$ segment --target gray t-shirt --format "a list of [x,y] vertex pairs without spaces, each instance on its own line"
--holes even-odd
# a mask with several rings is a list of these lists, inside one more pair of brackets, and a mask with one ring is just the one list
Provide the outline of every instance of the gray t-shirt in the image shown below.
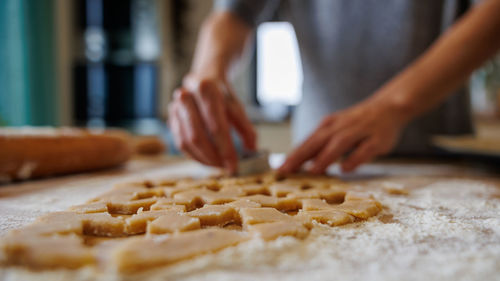
[[[289,21],[294,26],[299,46],[304,76],[302,101],[296,110],[293,120],[294,142],[301,141],[311,133],[323,117],[331,113],[351,106],[366,98],[426,50],[459,15],[463,9],[463,1],[456,0],[420,0],[416,1],[396,0],[219,0],[216,4],[217,9],[229,10],[254,27],[278,13],[280,18]],[[472,132],[468,94],[462,89],[435,110],[411,122],[404,132],[394,152],[398,154],[427,154],[433,152],[429,146],[430,136],[440,134],[468,134]]]

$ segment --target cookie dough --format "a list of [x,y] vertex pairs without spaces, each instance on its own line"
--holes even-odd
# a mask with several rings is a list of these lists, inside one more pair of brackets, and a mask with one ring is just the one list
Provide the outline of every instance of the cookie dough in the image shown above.
[[204,229],[192,231],[162,239],[156,239],[152,237],[143,237],[131,239],[118,247],[112,254],[112,258],[113,266],[122,272],[129,272],[138,271],[157,266],[170,264],[185,259],[206,253],[214,252],[223,248],[237,244],[248,239],[248,235],[242,232],[222,229]]
[[23,228],[12,231],[0,241],[0,255],[3,264],[24,266],[37,269],[94,267],[98,269],[117,269],[120,273],[133,272],[170,264],[204,254],[214,252],[250,239],[272,240],[282,236],[291,236],[301,239],[306,238],[311,228],[318,224],[334,227],[370,218],[381,212],[381,206],[371,195],[350,191],[349,186],[338,180],[326,177],[309,177],[302,175],[279,178],[271,174],[239,178],[158,180],[117,184],[108,192],[82,205],[72,207],[67,211],[51,213],[38,218],[34,223]]

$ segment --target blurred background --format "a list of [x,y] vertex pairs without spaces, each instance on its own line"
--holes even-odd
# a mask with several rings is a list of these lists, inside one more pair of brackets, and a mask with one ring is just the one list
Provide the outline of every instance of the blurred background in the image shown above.
[[[168,104],[174,89],[180,85],[183,76],[189,69],[199,28],[203,20],[212,9],[213,3],[209,0],[0,0],[0,126],[53,126],[120,127],[140,135],[161,135],[169,142],[169,134],[165,124]],[[289,114],[301,98],[302,70],[294,32],[291,24],[277,20],[261,24],[256,33],[255,46],[247,57],[246,62],[234,77],[235,87],[259,132],[260,144],[274,152],[287,152],[290,148]],[[492,132],[492,128],[497,126],[500,114],[500,55],[477,71],[470,81],[471,103],[477,120],[478,132]]]

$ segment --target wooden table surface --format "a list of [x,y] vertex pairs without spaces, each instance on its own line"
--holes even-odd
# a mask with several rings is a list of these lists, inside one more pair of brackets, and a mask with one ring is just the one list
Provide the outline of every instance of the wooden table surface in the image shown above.
[[[476,162],[467,162],[407,159],[401,159],[373,163],[363,166],[354,173],[340,176],[354,185],[373,193],[386,208],[379,216],[362,223],[329,229],[319,229],[303,242],[297,241],[292,248],[287,246],[289,242],[278,242],[268,247],[257,246],[250,251],[242,250],[249,246],[236,247],[220,254],[191,263],[187,262],[165,270],[163,278],[142,280],[236,280],[255,280],[258,275],[260,280],[331,280],[332,273],[343,280],[421,280],[436,278],[440,280],[500,280],[500,181],[497,167]],[[64,210],[73,205],[80,204],[108,190],[114,183],[133,180],[191,176],[203,177],[217,171],[190,161],[165,157],[152,158],[136,158],[120,169],[23,182],[0,186],[0,234],[28,223],[44,213]],[[403,197],[386,193],[380,186],[389,182],[411,189],[410,196]],[[283,155],[272,155],[270,164],[275,167],[283,159]],[[26,275],[16,275],[12,280],[26,280]],[[332,174],[339,175],[337,166],[330,168]],[[301,262],[299,270],[293,262],[293,258]],[[280,247],[285,247],[284,251],[276,251]],[[278,267],[268,267],[273,263]],[[261,257],[256,260],[254,255]]]

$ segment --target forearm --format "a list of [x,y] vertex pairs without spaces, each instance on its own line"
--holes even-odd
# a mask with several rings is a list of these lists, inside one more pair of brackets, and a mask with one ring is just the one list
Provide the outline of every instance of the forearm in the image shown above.
[[204,23],[199,36],[191,70],[192,72],[197,73],[203,72],[206,75],[212,75],[216,77],[226,76],[231,68],[239,59],[244,51],[246,45],[252,31],[248,25],[234,15],[229,12],[216,12],[209,17]]
[[464,83],[471,73],[500,49],[500,0],[488,0],[471,10],[433,45],[429,50],[374,95],[373,99],[387,101],[400,111],[404,121],[408,121],[434,107],[441,102]]

